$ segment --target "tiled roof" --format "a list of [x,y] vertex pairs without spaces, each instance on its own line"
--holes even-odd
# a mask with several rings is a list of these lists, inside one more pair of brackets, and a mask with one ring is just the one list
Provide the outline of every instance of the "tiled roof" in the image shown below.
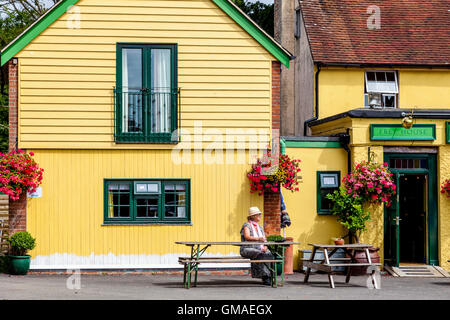
[[[299,3],[307,32],[313,58],[315,62],[353,64],[374,64],[450,66],[450,1],[446,0],[343,0],[303,0]],[[376,24],[374,6],[378,6],[379,10],[379,29],[373,28]]]

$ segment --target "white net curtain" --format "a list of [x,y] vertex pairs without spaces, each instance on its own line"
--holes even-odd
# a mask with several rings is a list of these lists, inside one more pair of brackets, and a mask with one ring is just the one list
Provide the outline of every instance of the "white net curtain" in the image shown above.
[[125,48],[122,51],[122,131],[125,133],[142,133],[144,129],[143,126],[143,103],[145,98],[149,105],[150,115],[149,124],[151,133],[171,133],[171,85],[172,81],[171,76],[171,49],[151,49],[150,79],[151,88],[148,88],[148,96],[143,94],[143,49]]

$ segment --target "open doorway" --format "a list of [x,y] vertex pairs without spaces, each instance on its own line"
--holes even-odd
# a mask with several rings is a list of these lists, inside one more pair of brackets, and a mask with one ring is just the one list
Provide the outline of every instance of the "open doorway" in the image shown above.
[[411,263],[416,264],[439,265],[438,254],[438,238],[437,185],[436,154],[430,153],[385,153],[384,160],[388,163],[397,187],[397,196],[392,199],[392,206],[385,206],[384,225],[384,262],[387,266],[398,267],[400,263],[404,265]]
[[427,262],[427,238],[426,232],[427,228],[426,224],[427,218],[427,174],[404,174],[399,177],[400,190],[399,199],[399,209],[400,225],[399,229],[400,263],[403,264],[426,264]]

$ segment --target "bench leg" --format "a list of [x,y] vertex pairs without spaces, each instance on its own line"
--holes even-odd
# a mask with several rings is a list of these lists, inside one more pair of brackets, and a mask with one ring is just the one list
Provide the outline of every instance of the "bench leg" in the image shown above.
[[329,273],[328,276],[329,281],[330,285],[331,288],[335,288],[334,280],[332,275]]
[[[328,277],[330,285],[331,288],[335,288],[334,281],[333,277],[331,273],[331,268],[329,274],[328,272]],[[328,251],[325,247],[323,250],[324,252],[324,256],[326,264],[330,264]]]
[[[311,270],[310,266],[309,268],[308,266],[305,274],[304,283],[307,283],[308,281]],[[316,250],[315,246],[314,248],[309,261],[312,262],[314,261]]]
[[308,281],[311,268],[309,267],[307,267],[307,269],[305,273],[304,282],[305,283],[309,282]]
[[195,267],[195,276],[194,287],[197,287],[197,283],[198,269],[198,263]]
[[188,267],[187,282],[187,289],[190,289],[191,283],[191,263],[188,263]]
[[376,278],[375,276],[376,272],[377,271],[373,270],[370,276],[375,289],[379,289],[378,282],[377,284]]
[[184,288],[187,288],[186,278],[187,274],[187,263],[185,263],[184,266],[184,273],[183,280]]
[[273,276],[275,284],[275,289],[278,285],[277,274],[277,263],[273,263],[274,266],[273,270],[272,274],[273,272]]
[[282,273],[281,286],[284,286],[285,278],[285,270],[284,272],[285,266],[285,246],[283,246],[282,249],[283,254],[282,257]]
[[349,283],[351,275],[352,268],[351,267],[347,267],[348,271],[347,269],[347,273],[345,282],[348,283]]

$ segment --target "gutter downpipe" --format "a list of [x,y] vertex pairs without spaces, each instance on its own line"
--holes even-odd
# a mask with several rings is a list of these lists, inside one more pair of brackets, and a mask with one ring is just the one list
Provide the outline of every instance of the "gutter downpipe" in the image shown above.
[[351,129],[347,129],[347,132],[344,134],[340,136],[340,140],[341,144],[346,152],[347,152],[347,170],[349,174],[351,171],[351,151],[349,147],[350,139],[349,130]]
[[315,116],[309,119],[304,122],[304,136],[307,136],[307,130],[309,123],[318,119],[319,115],[319,99],[318,95],[319,91],[319,74],[321,70],[321,64],[319,61],[317,64],[317,71],[315,75]]

